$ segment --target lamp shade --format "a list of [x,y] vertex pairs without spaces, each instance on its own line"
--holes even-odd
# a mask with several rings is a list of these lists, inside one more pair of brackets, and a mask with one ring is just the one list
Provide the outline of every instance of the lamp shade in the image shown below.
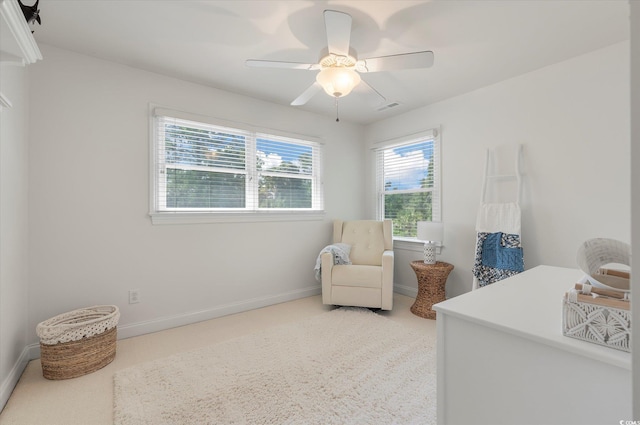
[[335,97],[342,97],[348,95],[352,90],[356,86],[360,83],[361,79],[360,75],[351,68],[341,67],[328,67],[320,71],[316,76],[316,80],[323,88],[328,95]]
[[443,223],[439,222],[425,221],[418,221],[417,224],[417,240],[436,242],[443,242],[443,232],[444,228]]

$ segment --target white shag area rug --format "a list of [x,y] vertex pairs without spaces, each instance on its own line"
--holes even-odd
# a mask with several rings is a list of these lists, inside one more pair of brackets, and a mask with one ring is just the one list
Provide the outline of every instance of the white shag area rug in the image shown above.
[[200,349],[175,355],[122,370],[114,375],[114,423],[118,425],[169,424],[436,424],[436,405],[435,342],[424,335],[365,309],[341,308],[293,324],[283,325]]

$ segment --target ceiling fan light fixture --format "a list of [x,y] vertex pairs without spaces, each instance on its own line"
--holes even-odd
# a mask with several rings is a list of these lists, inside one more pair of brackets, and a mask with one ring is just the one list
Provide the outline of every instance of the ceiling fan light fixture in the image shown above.
[[327,94],[334,97],[343,97],[347,95],[360,83],[361,79],[360,75],[352,68],[342,67],[329,67],[321,70],[316,76],[316,80],[322,87]]

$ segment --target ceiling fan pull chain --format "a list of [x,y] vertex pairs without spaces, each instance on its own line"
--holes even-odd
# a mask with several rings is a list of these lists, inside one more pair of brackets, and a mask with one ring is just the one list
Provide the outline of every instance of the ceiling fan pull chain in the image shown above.
[[338,101],[338,97],[335,97],[335,101],[336,115],[336,122],[339,122],[339,116]]

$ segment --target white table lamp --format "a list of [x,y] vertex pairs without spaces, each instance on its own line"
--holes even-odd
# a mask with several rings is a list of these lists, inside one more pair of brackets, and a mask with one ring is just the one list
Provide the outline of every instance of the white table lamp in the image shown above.
[[436,264],[436,243],[443,242],[443,230],[444,228],[443,223],[439,222],[425,221],[419,221],[417,224],[417,239],[425,242],[424,247],[424,264]]

